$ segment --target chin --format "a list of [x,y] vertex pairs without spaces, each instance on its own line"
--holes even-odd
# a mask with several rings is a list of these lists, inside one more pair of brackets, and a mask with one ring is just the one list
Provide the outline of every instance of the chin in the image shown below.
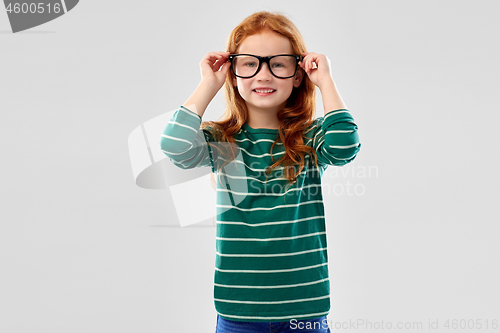
[[281,109],[280,105],[273,104],[271,105],[253,104],[252,103],[253,107],[258,108],[262,110],[268,110]]
[[286,101],[280,102],[274,102],[268,101],[270,102],[264,102],[260,101],[260,102],[253,103],[249,103],[253,106],[262,109],[276,109],[276,108],[280,109],[286,106]]

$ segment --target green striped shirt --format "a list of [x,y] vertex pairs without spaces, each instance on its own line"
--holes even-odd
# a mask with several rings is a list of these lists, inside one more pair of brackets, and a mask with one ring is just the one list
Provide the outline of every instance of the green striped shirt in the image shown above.
[[217,313],[227,320],[259,322],[299,320],[317,318],[328,314],[330,307],[330,296],[327,249],[327,239],[321,183],[321,176],[328,165],[342,166],[353,160],[360,149],[357,127],[348,109],[336,110],[316,119],[305,132],[304,144],[313,147],[317,153],[319,169],[315,167],[314,159],[306,152],[304,168],[292,185],[286,180],[283,166],[275,168],[266,179],[266,170],[286,153],[282,142],[273,147],[273,161],[270,154],[273,142],[279,137],[278,129],[251,128],[246,122],[234,136],[238,154],[234,160],[221,169],[225,157],[210,145],[217,145],[209,128],[201,129],[201,116],[181,106],[174,114],[164,130],[160,142],[161,149],[176,166],[185,169],[204,166],[212,168],[217,180],[217,196],[216,256],[214,280],[214,300]]

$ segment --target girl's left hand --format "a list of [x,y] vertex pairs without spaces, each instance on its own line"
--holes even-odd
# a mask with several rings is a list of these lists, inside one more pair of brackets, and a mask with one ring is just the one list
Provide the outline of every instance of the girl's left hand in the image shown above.
[[299,61],[299,66],[304,69],[307,74],[312,82],[321,89],[322,85],[326,82],[333,81],[331,73],[330,61],[326,55],[311,52],[307,52],[302,54],[304,58],[300,63]]

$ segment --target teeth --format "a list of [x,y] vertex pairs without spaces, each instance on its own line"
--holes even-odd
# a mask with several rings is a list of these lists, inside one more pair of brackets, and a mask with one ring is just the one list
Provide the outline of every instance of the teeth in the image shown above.
[[274,91],[273,89],[262,90],[256,89],[255,90],[256,92],[263,93],[270,93]]

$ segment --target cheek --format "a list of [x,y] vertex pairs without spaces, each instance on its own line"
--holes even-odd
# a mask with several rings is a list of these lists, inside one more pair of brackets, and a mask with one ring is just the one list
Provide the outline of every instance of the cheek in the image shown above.
[[293,89],[293,84],[291,83],[287,83],[280,86],[279,87],[279,88],[288,98],[291,94]]
[[241,80],[242,79],[238,79],[237,82],[237,86],[239,91],[241,95],[246,95],[250,93],[250,82]]

